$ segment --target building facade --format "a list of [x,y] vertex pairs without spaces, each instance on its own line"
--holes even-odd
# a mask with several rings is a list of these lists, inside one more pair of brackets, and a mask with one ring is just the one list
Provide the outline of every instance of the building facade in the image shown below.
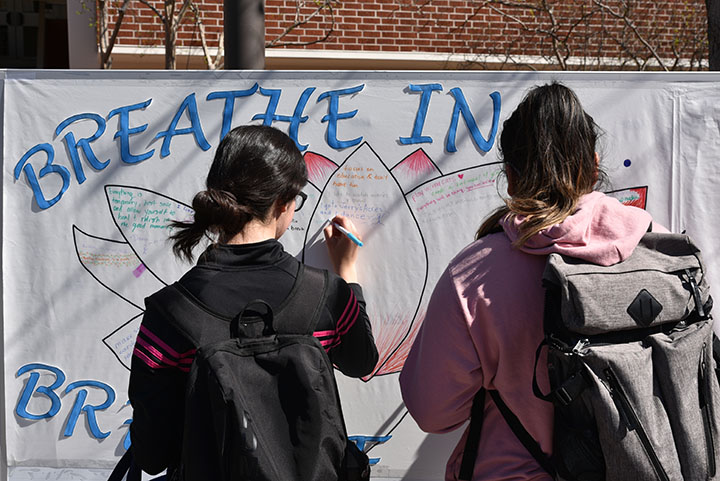
[[[633,69],[699,70],[707,67],[707,16],[704,0],[565,0],[561,1],[455,0],[375,0],[371,1],[301,0],[265,0],[265,67],[271,69]],[[200,69],[222,67],[222,50],[217,56],[223,33],[223,0],[191,0],[176,29],[162,17],[177,19],[183,7],[180,0],[7,0],[0,0],[0,61],[5,67],[99,67],[118,18],[122,17],[112,51],[112,68],[165,68],[166,34],[170,31],[176,35],[176,69]]]

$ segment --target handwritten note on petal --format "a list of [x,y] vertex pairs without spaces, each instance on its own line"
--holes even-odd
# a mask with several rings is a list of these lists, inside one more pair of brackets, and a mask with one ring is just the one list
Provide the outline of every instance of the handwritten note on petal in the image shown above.
[[106,239],[85,233],[76,226],[73,226],[73,234],[77,256],[82,265],[96,281],[120,298],[140,309],[143,309],[143,299],[164,285],[148,272],[146,267],[127,242]]
[[[416,315],[425,284],[427,259],[419,228],[406,202],[398,181],[368,144],[363,144],[343,162],[329,180],[321,196],[310,224],[310,233],[315,232],[329,219],[338,214],[351,218],[368,248],[363,247],[358,265],[358,273],[361,284],[364,279],[375,279],[370,283],[363,284],[364,290],[373,301],[369,306],[371,318],[378,323],[391,323],[397,328],[397,319],[407,319],[411,321]],[[312,244],[306,247],[306,263],[331,267],[324,249],[313,249]],[[400,285],[407,294],[398,299],[388,295]]]
[[123,324],[103,339],[103,343],[111,350],[117,359],[125,368],[129,370],[133,351],[142,318],[142,315],[138,315]]
[[159,193],[138,187],[118,185],[106,185],[105,192],[109,209],[117,228],[146,268],[149,273],[165,284],[179,278],[190,266],[173,255],[168,236],[171,232],[170,222],[174,220],[183,221],[191,220],[193,216],[192,207]]

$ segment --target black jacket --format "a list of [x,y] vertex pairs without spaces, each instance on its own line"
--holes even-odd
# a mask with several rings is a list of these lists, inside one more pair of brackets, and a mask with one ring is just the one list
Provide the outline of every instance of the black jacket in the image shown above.
[[[180,332],[164,317],[162,307],[157,305],[151,295],[146,301],[146,307],[132,360],[129,395],[133,410],[133,421],[130,427],[133,454],[136,462],[144,471],[153,474],[179,465],[182,442],[185,382],[198,345]],[[258,243],[241,245],[217,245],[209,247],[190,271],[179,280],[181,287],[209,310],[222,316],[232,318],[252,299],[263,299],[274,308],[280,305],[292,288],[299,268],[299,261],[284,251],[281,244],[274,239]],[[361,288],[358,284],[348,284],[338,276],[330,274],[325,310],[316,328],[315,335],[325,347],[331,360],[340,371],[351,377],[360,377],[371,373],[377,362],[378,358]]]

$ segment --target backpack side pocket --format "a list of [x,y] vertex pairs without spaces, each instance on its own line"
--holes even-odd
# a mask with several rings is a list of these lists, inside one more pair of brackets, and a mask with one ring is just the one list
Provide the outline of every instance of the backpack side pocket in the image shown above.
[[662,396],[668,411],[676,447],[679,455],[684,479],[695,479],[700,480],[711,479],[716,475],[717,433],[713,401],[717,400],[718,390],[717,380],[712,374],[711,364],[712,334],[712,324],[708,321],[702,321],[684,328],[675,330],[667,334],[657,334],[649,337],[648,341],[652,348],[656,376],[662,381],[660,385]]
[[635,481],[639,479],[682,480],[679,458],[673,440],[673,434],[660,387],[662,381],[655,376],[652,355],[652,348],[641,342],[632,342],[623,344],[591,346],[582,356],[596,385],[584,393],[593,409],[606,461],[607,479]]

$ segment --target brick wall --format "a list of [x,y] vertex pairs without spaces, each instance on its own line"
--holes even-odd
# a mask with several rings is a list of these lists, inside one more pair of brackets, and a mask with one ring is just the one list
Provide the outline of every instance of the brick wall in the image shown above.
[[[425,52],[449,54],[493,55],[513,61],[529,56],[543,57],[557,63],[559,59],[583,59],[590,64],[596,57],[614,58],[631,66],[652,57],[652,52],[643,43],[644,39],[662,59],[707,59],[707,26],[704,0],[604,0],[611,10],[602,9],[592,0],[548,1],[554,7],[551,13],[539,7],[531,8],[540,1],[515,2],[527,7],[481,6],[487,2],[452,0],[401,0],[341,1],[333,4],[332,15],[328,9],[280,39],[289,25],[312,14],[317,2],[309,0],[266,0],[266,42],[276,42],[279,48],[302,48],[326,50],[380,52]],[[117,45],[162,46],[164,36],[161,23],[149,8],[135,1],[128,10]],[[216,46],[222,29],[222,0],[194,0],[210,46]],[[194,13],[189,12],[178,35],[178,46],[200,47],[200,36]],[[625,19],[612,15],[622,13],[622,3],[630,6]],[[161,10],[163,0],[154,0],[154,5]],[[329,32],[327,40],[317,42]]]
[[[117,45],[136,46],[164,46],[164,29],[159,16],[149,7],[137,1],[131,1],[126,11],[122,26],[118,36]],[[193,0],[197,7],[208,41],[211,45],[216,46],[219,36],[223,29],[223,0]],[[200,46],[200,40],[199,29],[195,21],[196,17],[192,11],[188,10],[178,34],[177,46]],[[149,0],[150,4],[159,12],[164,13],[164,0]],[[111,7],[110,12],[111,27],[116,17],[116,9]],[[181,7],[181,2],[176,2],[177,8]]]

